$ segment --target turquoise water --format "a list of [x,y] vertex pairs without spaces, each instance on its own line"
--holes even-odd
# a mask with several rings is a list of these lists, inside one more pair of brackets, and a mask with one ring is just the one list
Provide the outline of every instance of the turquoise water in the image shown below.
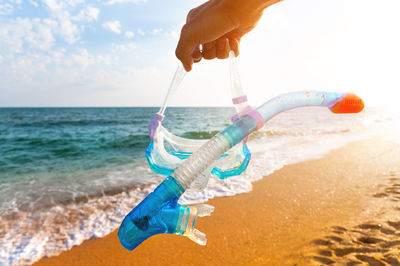
[[[149,141],[147,130],[147,124],[157,109],[153,108],[1,108],[0,113],[0,182],[10,182],[21,179],[26,175],[39,177],[40,172],[66,172],[126,164],[144,156],[143,152]],[[178,135],[194,138],[207,138],[216,133],[215,130],[222,129],[227,123],[226,119],[233,110],[228,108],[221,108],[217,110],[213,108],[169,108],[167,112],[167,118],[164,125],[173,127]],[[182,122],[189,117],[191,121],[187,124]],[[201,130],[195,131],[196,127]],[[206,121],[202,117],[207,117]]]
[[[4,188],[11,192],[25,191],[24,181],[27,187],[36,184],[41,184],[45,180],[47,186],[55,190],[57,185],[64,186],[68,183],[74,182],[77,177],[95,179],[89,175],[96,169],[112,168],[141,161],[144,157],[144,152],[149,142],[147,127],[149,121],[158,109],[154,108],[0,108],[0,195],[0,204],[5,201],[10,202],[10,198],[4,198],[5,194],[9,195]],[[164,125],[178,135],[191,138],[208,138],[223,128],[230,121],[226,119],[234,112],[232,108],[168,108]],[[77,191],[84,191],[88,194],[94,194],[100,192],[86,183],[81,183],[82,188],[73,188]],[[0,214],[4,214],[5,210],[0,209]],[[10,189],[14,183],[14,189]]]

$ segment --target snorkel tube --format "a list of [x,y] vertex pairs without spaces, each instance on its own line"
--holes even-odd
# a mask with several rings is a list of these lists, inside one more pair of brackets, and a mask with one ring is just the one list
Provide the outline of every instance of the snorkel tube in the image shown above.
[[206,235],[193,228],[197,216],[209,216],[215,207],[204,204],[193,206],[183,206],[177,203],[179,198],[194,181],[202,176],[204,171],[210,167],[219,157],[246,137],[252,132],[261,128],[265,122],[283,111],[306,106],[320,106],[327,107],[334,113],[357,113],[363,110],[364,106],[363,100],[353,94],[310,91],[289,93],[279,96],[268,101],[256,109],[248,108],[244,116],[213,137],[196,151],[184,162],[151,193],[125,217],[119,229],[118,236],[122,245],[129,250],[133,250],[147,238],[156,234],[167,233],[187,236],[192,240],[201,245],[206,245]]

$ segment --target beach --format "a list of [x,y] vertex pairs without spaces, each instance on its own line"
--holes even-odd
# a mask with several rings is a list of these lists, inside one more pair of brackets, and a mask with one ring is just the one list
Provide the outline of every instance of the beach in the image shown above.
[[[0,168],[0,247],[0,264],[8,265],[31,264],[45,257],[52,257],[81,244],[86,240],[103,238],[118,228],[125,215],[147,196],[166,177],[151,171],[146,160],[146,147],[151,147],[147,129],[148,122],[158,108],[0,108]],[[211,176],[205,189],[200,191],[188,189],[179,200],[179,204],[192,205],[207,202],[216,198],[223,198],[248,193],[253,197],[253,187],[257,187],[254,182],[264,179],[270,180],[269,175],[286,166],[324,157],[332,151],[351,143],[377,136],[388,136],[398,125],[399,116],[382,108],[369,108],[358,114],[335,115],[325,108],[311,107],[287,111],[269,120],[265,127],[251,135],[247,144],[253,156],[245,173],[222,180]],[[168,108],[164,126],[172,133],[185,138],[204,139],[210,138],[228,125],[233,108],[215,107]],[[280,200],[299,204],[297,197],[269,198],[262,194],[269,207],[283,208],[275,203]],[[281,214],[289,213],[288,220],[295,215],[289,212],[291,204]],[[278,176],[276,180],[281,185],[289,182]],[[303,202],[302,206],[308,211],[313,209]],[[266,220],[266,225],[277,226]]]
[[185,237],[165,234],[155,236],[145,241],[133,251],[127,251],[119,243],[116,230],[103,238],[87,240],[80,245],[51,258],[44,258],[33,265],[207,265],[220,265],[224,264],[243,265],[265,264],[270,265],[300,265],[343,264],[370,263],[374,265],[398,265],[400,261],[400,143],[389,138],[376,137],[369,139],[355,142],[330,152],[326,157],[285,166],[260,180],[253,183],[253,188],[251,192],[230,197],[210,199],[207,203],[216,207],[211,217],[198,218],[194,227],[207,234],[207,246],[200,246]]

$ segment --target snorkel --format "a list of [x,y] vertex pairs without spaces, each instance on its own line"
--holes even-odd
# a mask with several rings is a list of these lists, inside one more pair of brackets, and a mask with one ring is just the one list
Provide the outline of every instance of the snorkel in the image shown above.
[[251,133],[259,129],[269,120],[283,111],[306,106],[320,106],[329,108],[334,113],[357,113],[363,110],[364,106],[363,100],[353,94],[311,91],[289,93],[274,98],[255,109],[248,108],[241,117],[204,144],[179,166],[151,193],[124,218],[118,233],[121,244],[128,250],[133,250],[146,239],[157,234],[166,233],[186,236],[200,245],[206,245],[206,236],[193,227],[197,217],[211,215],[214,207],[204,204],[189,207],[178,204],[179,197],[197,180],[204,178],[206,170],[210,168],[219,157],[246,138]]

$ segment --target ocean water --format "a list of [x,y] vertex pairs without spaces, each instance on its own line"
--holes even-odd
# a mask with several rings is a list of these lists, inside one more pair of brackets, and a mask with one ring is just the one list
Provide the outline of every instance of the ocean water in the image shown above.
[[[0,265],[24,264],[31,263],[42,257],[55,255],[87,239],[104,236],[118,227],[124,216],[165,178],[150,172],[145,157],[145,150],[149,142],[147,124],[158,108],[0,108]],[[371,108],[359,114],[335,115],[323,108],[313,107],[288,111],[270,120],[264,128],[250,137],[249,146],[252,153],[252,160],[245,174],[225,180],[212,179],[203,192],[187,191],[181,199],[181,204],[192,204],[206,201],[211,198],[251,192],[253,182],[286,165],[323,156],[331,150],[351,142],[379,134],[386,127],[398,118],[379,108]],[[163,125],[173,133],[188,138],[209,138],[227,126],[234,112],[233,108],[168,108]]]

